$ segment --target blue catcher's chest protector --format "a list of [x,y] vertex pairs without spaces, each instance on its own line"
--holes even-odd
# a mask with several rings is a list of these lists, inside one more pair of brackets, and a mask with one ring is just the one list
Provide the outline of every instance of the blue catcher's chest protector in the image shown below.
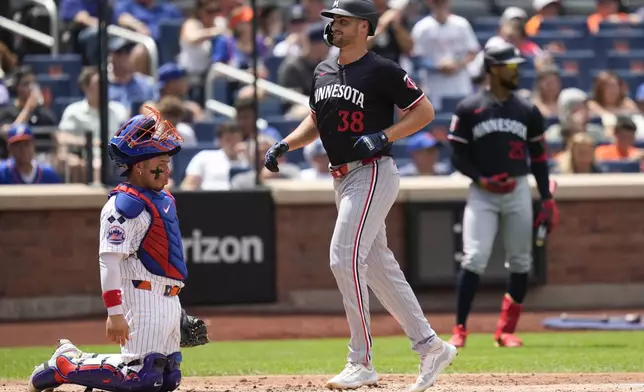
[[115,206],[117,211],[127,219],[134,219],[145,209],[153,217],[137,252],[138,257],[148,271],[156,275],[184,281],[188,274],[184,258],[181,236],[174,198],[166,190],[159,192],[145,189],[126,183],[121,183],[109,193],[108,197],[116,196]]

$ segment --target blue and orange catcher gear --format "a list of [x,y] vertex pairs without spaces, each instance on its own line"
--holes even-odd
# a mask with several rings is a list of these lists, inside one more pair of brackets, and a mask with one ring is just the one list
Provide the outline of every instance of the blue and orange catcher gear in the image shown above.
[[108,153],[111,159],[120,167],[127,169],[122,175],[126,175],[130,168],[135,164],[165,154],[172,156],[180,151],[183,139],[169,121],[162,119],[158,111],[146,105],[145,109],[150,113],[146,115],[140,114],[133,117],[125,123],[111,139],[108,145]]

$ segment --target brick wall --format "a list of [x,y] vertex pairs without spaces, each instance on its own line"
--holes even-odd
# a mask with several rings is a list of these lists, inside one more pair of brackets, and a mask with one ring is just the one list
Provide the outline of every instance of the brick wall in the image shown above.
[[[3,272],[0,276],[0,298],[96,294],[100,288],[97,257],[99,214],[98,210],[0,212],[0,263]],[[644,210],[644,200],[619,201],[560,202],[561,224],[549,243],[548,283],[555,284],[644,282],[644,270],[641,256],[644,252],[644,220],[640,211]],[[284,301],[291,290],[336,288],[335,282],[329,268],[329,246],[336,215],[335,206],[300,205],[276,207],[277,255],[278,297]],[[387,219],[389,245],[404,268],[405,246],[405,234],[403,206],[395,205]]]

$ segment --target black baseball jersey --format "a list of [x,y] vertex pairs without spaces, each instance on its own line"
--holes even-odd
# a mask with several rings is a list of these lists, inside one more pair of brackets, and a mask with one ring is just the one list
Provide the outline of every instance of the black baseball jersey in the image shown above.
[[491,176],[506,172],[513,177],[525,175],[531,172],[528,160],[528,151],[534,154],[542,148],[545,126],[544,119],[537,107],[533,104],[513,93],[506,101],[502,102],[497,101],[488,90],[483,90],[470,97],[463,99],[458,105],[452,118],[448,138],[453,142],[462,143],[467,145],[469,159],[480,172],[481,176]]
[[[422,91],[399,65],[372,52],[368,52],[365,56],[350,64],[340,66],[337,62],[337,57],[323,61],[315,68],[312,92],[308,103],[315,116],[320,137],[332,165],[339,165],[360,159],[354,154],[353,145],[363,135],[376,133],[390,127],[394,122],[394,104],[405,111],[421,101],[424,95]],[[391,143],[382,150],[380,155],[391,155]]]

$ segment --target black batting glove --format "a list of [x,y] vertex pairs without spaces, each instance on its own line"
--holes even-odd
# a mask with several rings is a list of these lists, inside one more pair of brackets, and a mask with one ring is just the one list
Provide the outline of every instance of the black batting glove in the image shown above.
[[287,143],[282,140],[271,147],[267,152],[265,156],[265,160],[264,165],[269,171],[274,172],[279,172],[278,163],[277,159],[286,153],[290,149]]
[[360,137],[355,143],[353,147],[357,152],[359,157],[362,159],[371,158],[390,142],[384,131],[380,131],[380,132],[373,134]]

